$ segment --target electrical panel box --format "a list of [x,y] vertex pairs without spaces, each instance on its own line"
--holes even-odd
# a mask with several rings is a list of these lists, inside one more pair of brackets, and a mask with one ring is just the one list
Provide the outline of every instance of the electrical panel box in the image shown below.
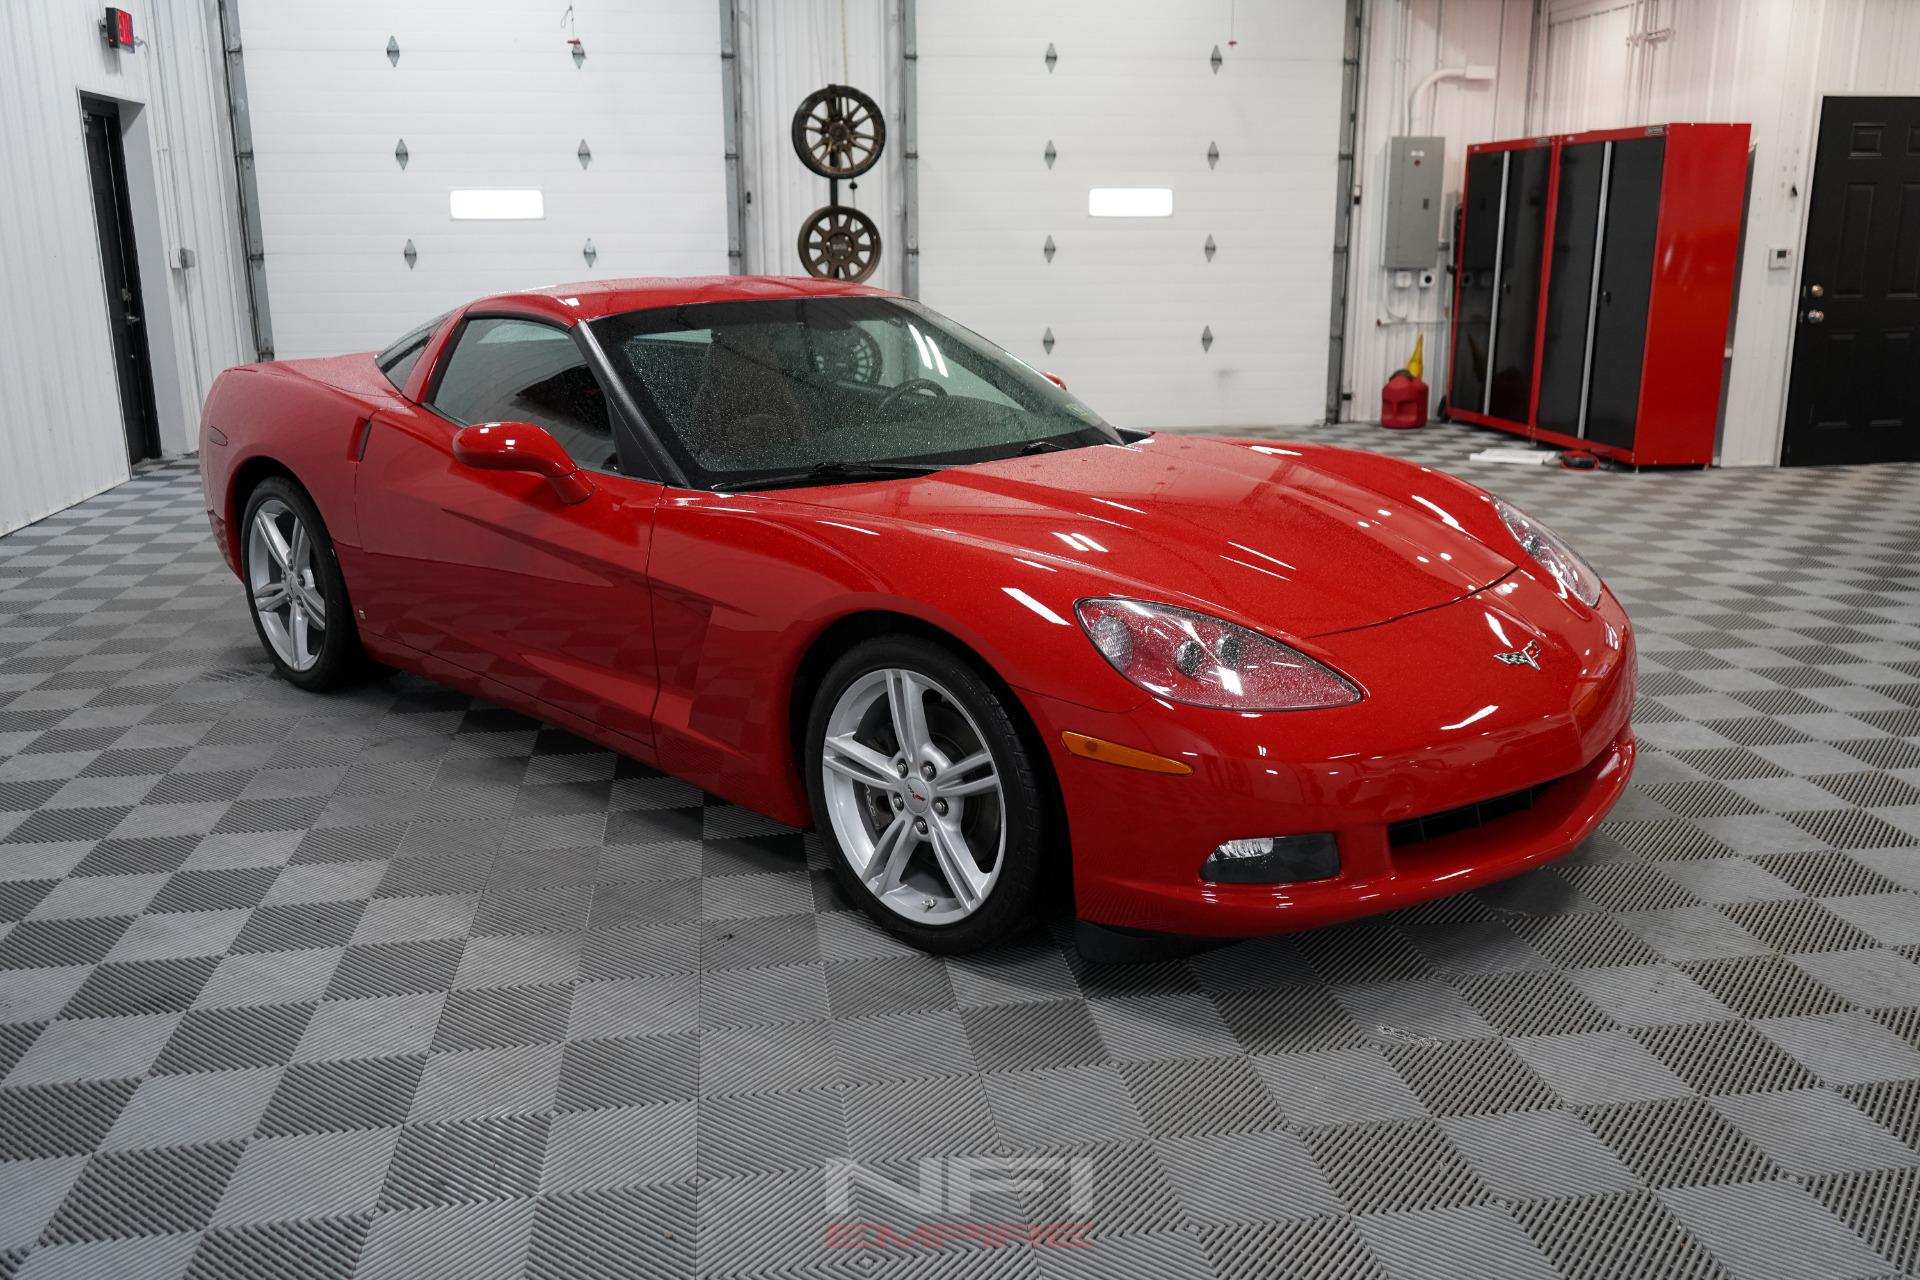
[[1382,266],[1392,270],[1419,270],[1432,267],[1438,254],[1445,148],[1445,138],[1438,136],[1408,136],[1389,139],[1387,190]]

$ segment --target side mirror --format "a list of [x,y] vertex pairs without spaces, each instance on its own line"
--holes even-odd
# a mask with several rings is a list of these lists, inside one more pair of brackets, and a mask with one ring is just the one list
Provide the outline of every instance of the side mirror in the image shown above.
[[526,422],[496,422],[470,425],[457,432],[451,449],[457,462],[474,469],[530,472],[546,478],[562,501],[571,505],[583,501],[594,492],[594,487],[563,448],[546,430]]

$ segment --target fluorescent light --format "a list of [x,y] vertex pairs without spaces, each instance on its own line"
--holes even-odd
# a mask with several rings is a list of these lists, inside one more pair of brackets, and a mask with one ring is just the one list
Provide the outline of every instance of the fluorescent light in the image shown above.
[[449,192],[450,217],[455,220],[535,220],[544,218],[544,196],[540,189],[454,189]]
[[1096,217],[1168,217],[1173,213],[1173,191],[1168,188],[1091,188],[1088,197],[1088,213]]

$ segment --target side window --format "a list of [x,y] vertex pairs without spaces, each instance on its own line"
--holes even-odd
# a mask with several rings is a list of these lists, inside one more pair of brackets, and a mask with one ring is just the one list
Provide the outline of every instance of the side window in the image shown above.
[[432,337],[450,313],[443,314],[410,331],[376,356],[376,364],[397,390],[403,390],[411,373]]
[[612,472],[619,470],[605,395],[567,331],[535,321],[491,317],[469,320],[456,339],[431,399],[432,408],[462,425],[492,421],[527,421],[548,430],[582,468]]

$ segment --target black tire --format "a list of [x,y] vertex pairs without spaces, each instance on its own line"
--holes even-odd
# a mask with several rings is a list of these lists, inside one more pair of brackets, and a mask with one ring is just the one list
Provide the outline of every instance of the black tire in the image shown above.
[[[999,944],[1029,923],[1041,901],[1050,823],[1042,761],[1036,760],[1013,717],[1019,715],[973,667],[945,647],[914,637],[894,634],[863,641],[832,664],[815,695],[805,734],[804,770],[816,824],[843,890],[884,929],[926,952],[951,955]],[[903,914],[900,905],[890,905],[861,880],[835,821],[864,821],[868,839],[874,837],[890,803],[903,821],[913,816],[875,788],[838,781],[839,808],[829,801],[825,755],[829,726],[850,691],[870,687],[878,672],[909,671],[930,684],[924,704],[930,736],[941,738],[941,723],[966,740],[944,738],[949,754],[987,752],[1000,788],[992,797],[955,799],[953,830],[984,813],[994,812],[1000,836],[992,883],[969,913],[950,922],[930,923]],[[920,873],[940,874],[931,841],[924,837],[912,854]],[[896,742],[888,720],[879,732],[879,740]],[[869,807],[850,809],[852,795]],[[947,804],[916,795],[916,803]]]
[[[279,674],[297,688],[317,692],[336,688],[369,675],[375,668],[364,649],[332,540],[310,496],[295,481],[274,475],[260,482],[249,494],[238,532],[242,570],[242,583],[257,636]],[[303,648],[293,643],[293,655],[283,652],[295,630],[278,607],[263,614],[255,588],[259,568],[269,577],[286,578],[286,571],[270,553],[262,551],[254,529],[265,510],[292,551],[301,547],[293,535],[294,528],[304,530],[311,551],[301,557],[300,599],[321,601],[325,615],[325,626],[307,625],[304,652],[312,655],[310,664],[297,661]],[[278,622],[280,635],[273,634],[270,618]]]

